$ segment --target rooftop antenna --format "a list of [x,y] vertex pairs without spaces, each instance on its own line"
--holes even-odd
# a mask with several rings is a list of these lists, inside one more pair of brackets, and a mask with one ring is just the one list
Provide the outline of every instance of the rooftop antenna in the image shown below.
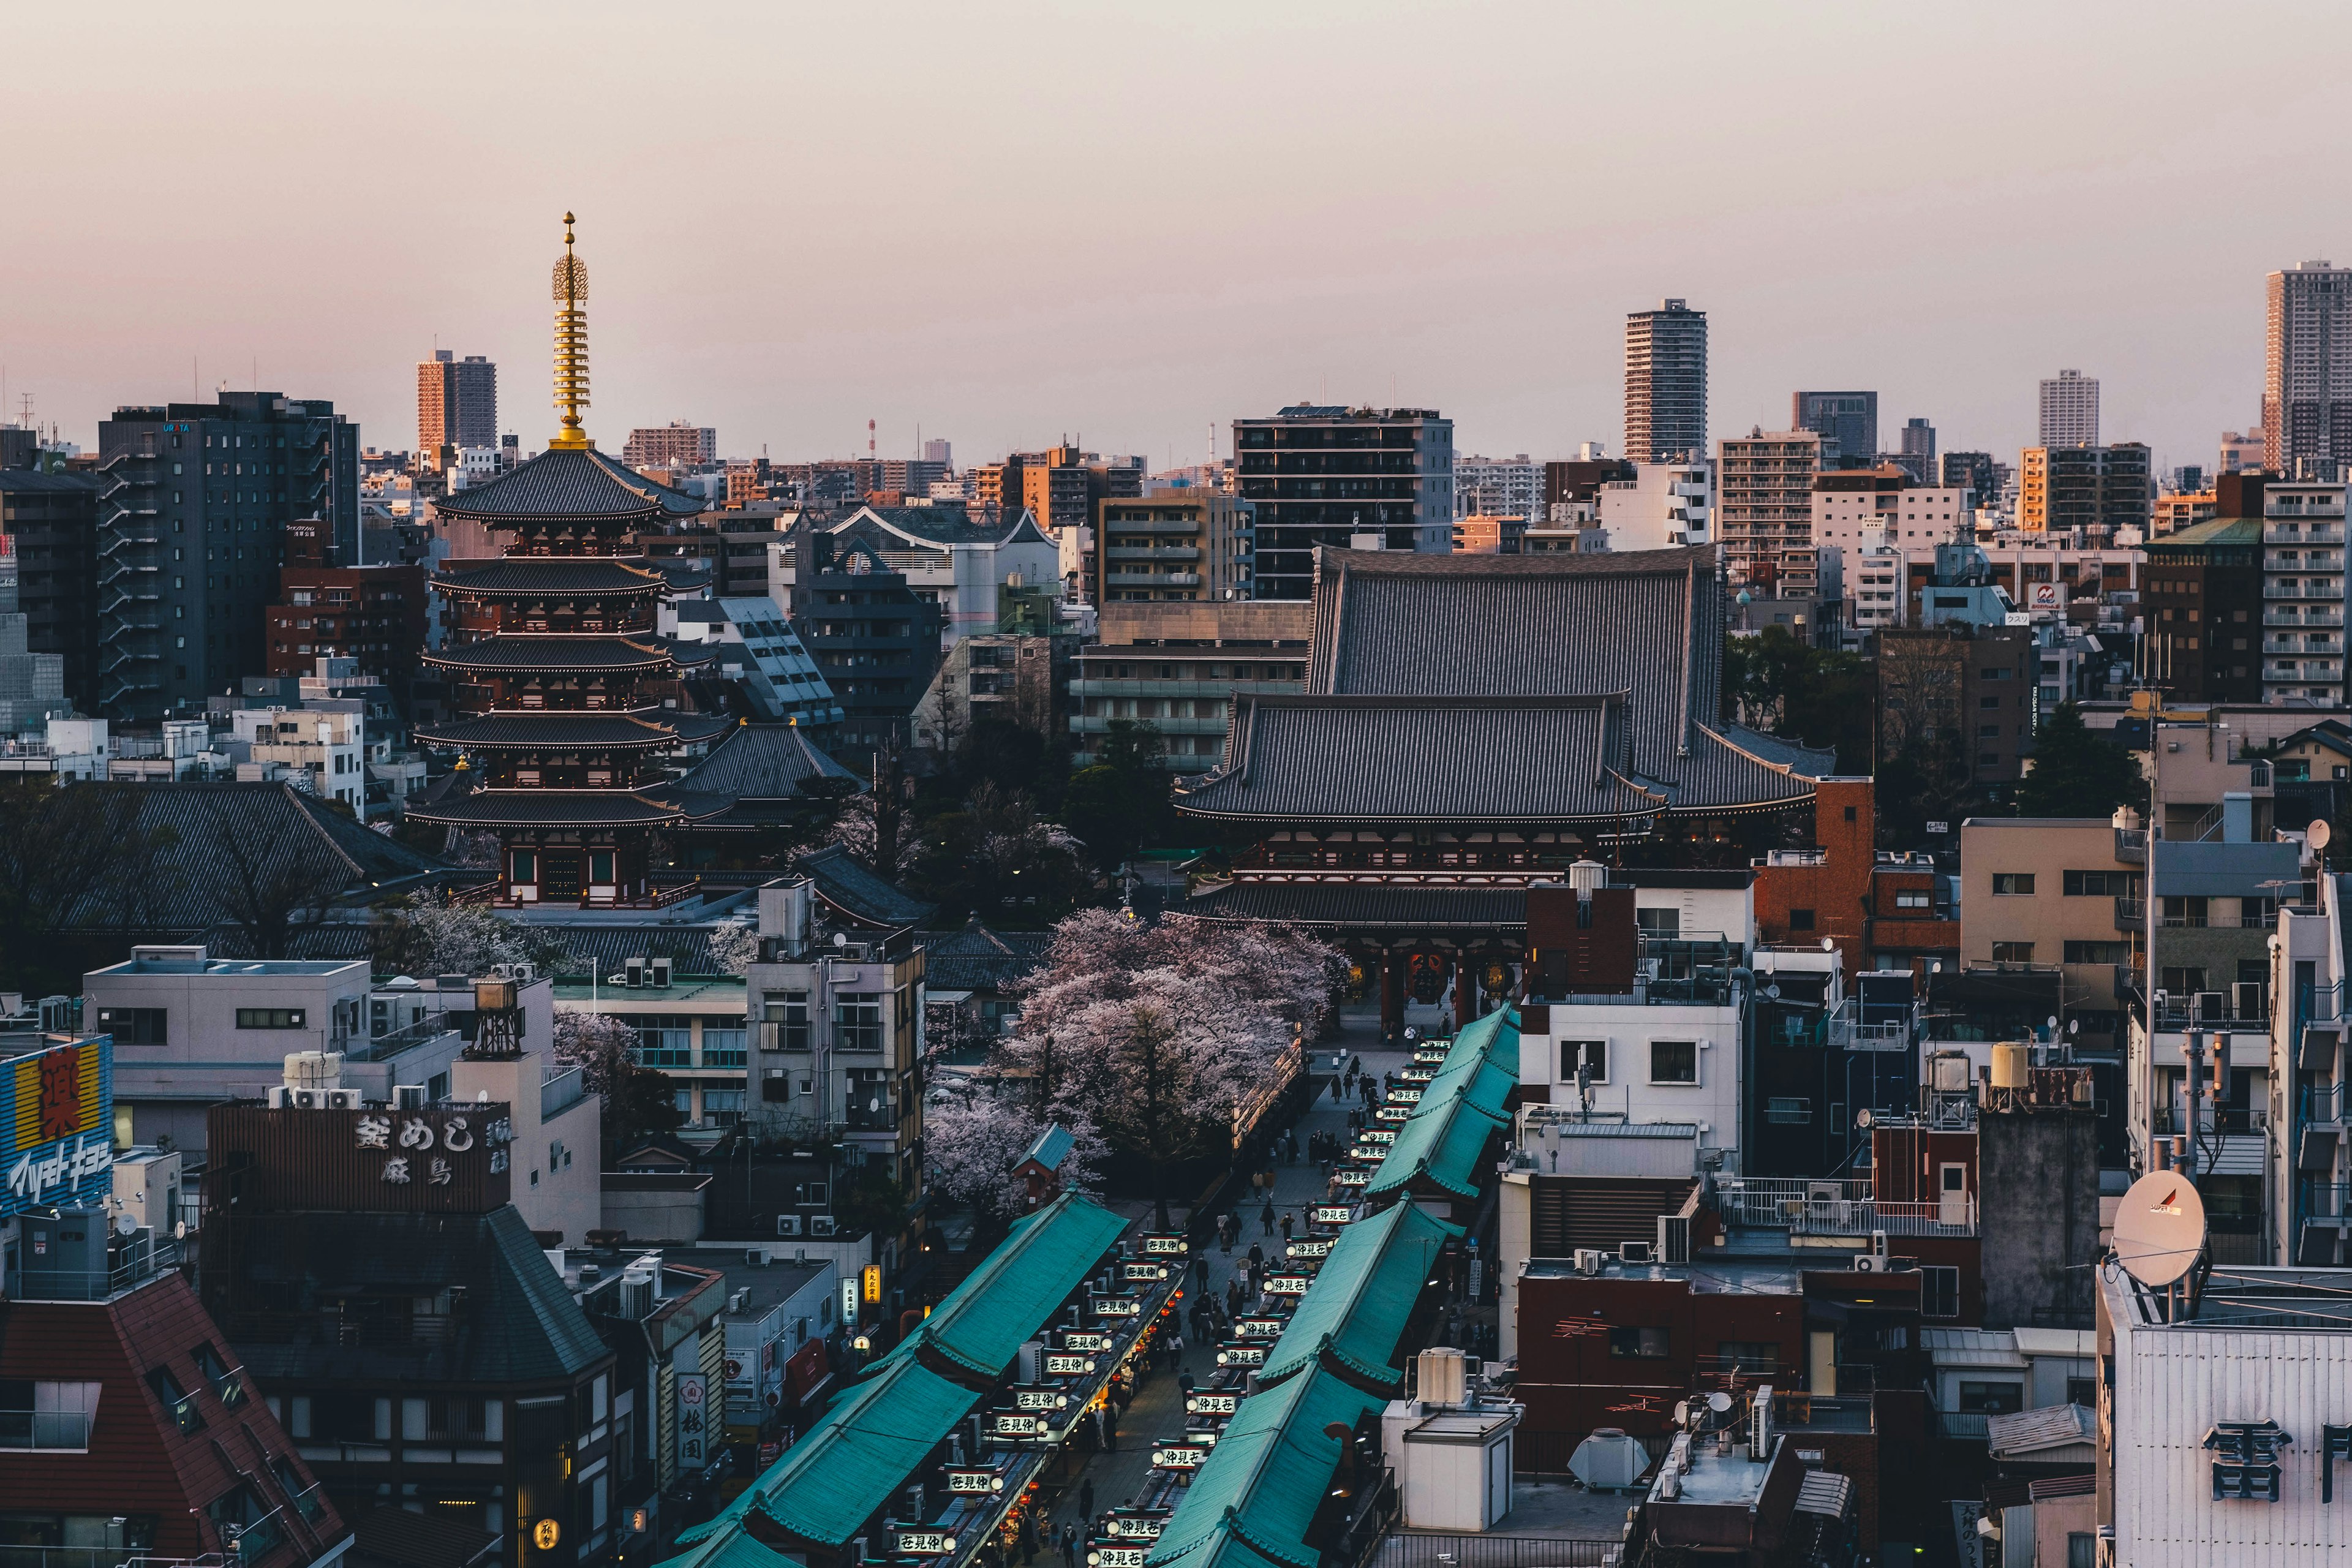
[[877,455],[877,421],[870,417],[868,422],[869,440],[869,461],[875,460]]

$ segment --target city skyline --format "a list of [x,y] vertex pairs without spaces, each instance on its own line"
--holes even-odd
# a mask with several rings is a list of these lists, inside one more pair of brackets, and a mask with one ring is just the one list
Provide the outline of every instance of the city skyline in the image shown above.
[[[719,8],[665,21],[665,47],[699,74],[692,124],[639,89],[642,39],[631,12],[523,10],[467,20],[467,52],[441,51],[433,24],[367,35],[368,70],[352,72],[348,26],[324,16],[266,27],[155,10],[100,64],[63,16],[27,17],[26,41],[55,64],[2,110],[30,218],[0,264],[6,397],[86,446],[113,406],[258,385],[348,408],[378,447],[410,439],[415,366],[439,342],[511,367],[502,425],[535,449],[550,436],[539,248],[566,207],[601,258],[599,443],[682,416],[719,428],[723,450],[796,458],[861,452],[868,417],[890,452],[943,435],[968,464],[1063,435],[1162,466],[1229,454],[1230,423],[1300,401],[1436,406],[1455,421],[1464,450],[1561,453],[1621,439],[1623,317],[1678,296],[1711,318],[1710,435],[1775,427],[1794,388],[1873,387],[1889,422],[1928,416],[1949,447],[2012,455],[2033,440],[2037,383],[2065,364],[2102,380],[2107,437],[2147,441],[2163,464],[2210,463],[2221,431],[2250,426],[2262,395],[2264,277],[2345,246],[2323,221],[2223,226],[2180,244],[2178,192],[2220,179],[2263,211],[2292,214],[2334,186],[2345,135],[2300,87],[2205,50],[2159,9],[2127,37],[2076,16],[2034,17],[2047,49],[2010,51],[2022,12],[1987,11],[1935,36],[1936,69],[1957,87],[1857,151],[1852,188],[1898,192],[1858,213],[1849,191],[1769,188],[1753,171],[1807,144],[1805,81],[1915,66],[1931,26],[1854,10],[1800,18],[1691,7],[1678,95],[1706,111],[1668,123],[1639,116],[1641,88],[1599,70],[1580,89],[1593,112],[1563,119],[1544,110],[1564,48],[1598,62],[1654,43],[1655,16],[1574,17],[1500,5],[1466,17],[1399,6],[1341,14],[1309,6],[1274,15],[1108,16],[1077,28],[916,7],[891,31],[896,89],[930,107],[884,124],[856,111],[866,85],[812,71],[786,117],[751,90],[778,57],[852,58],[889,24],[873,17]],[[969,237],[1004,184],[1050,175],[1066,190],[1055,225],[1008,225],[990,245],[936,245],[926,230]],[[1051,66],[1024,94],[994,93],[969,59],[1015,37]],[[401,165],[449,170],[421,210],[377,182],[388,122],[410,126]],[[679,222],[681,155],[712,193],[776,191],[701,227]],[[155,151],[193,123],[208,128],[190,178],[155,179]],[[1430,214],[1469,206],[1486,215],[1476,244]],[[2189,88],[2216,108],[2185,121],[2162,107]],[[2105,68],[2087,78],[2065,62],[2095,37]],[[876,192],[895,192],[887,226],[867,221]],[[1433,194],[1407,205],[1388,200],[1399,178]],[[1353,156],[1370,138],[1393,139],[1392,158]],[[287,84],[335,79],[333,98]],[[2281,148],[2249,166],[2231,148]]]

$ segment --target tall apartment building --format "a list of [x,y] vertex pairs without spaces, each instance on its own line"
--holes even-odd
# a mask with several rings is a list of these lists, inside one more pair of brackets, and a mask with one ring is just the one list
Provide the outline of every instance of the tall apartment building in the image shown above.
[[2336,465],[2352,459],[2352,268],[2338,268],[2324,258],[2268,275],[2266,360],[2262,409],[2265,467],[2281,475],[2336,478]]
[[1518,518],[1539,521],[1546,514],[1544,505],[1547,464],[1531,460],[1525,453],[1511,458],[1456,458],[1454,468],[1454,519],[1459,520],[1474,516]]
[[274,392],[222,392],[216,403],[121,407],[100,426],[99,474],[107,481],[97,522],[98,710],[112,720],[144,722],[205,706],[206,698],[266,668],[264,610],[276,595],[288,522],[318,518],[341,560],[355,560],[359,542],[359,430],[325,400],[294,400]]
[[1878,447],[1877,421],[1877,394],[1874,391],[1798,391],[1792,395],[1791,428],[1814,432],[1824,438],[1823,467],[1867,467],[1874,462]]
[[1727,438],[1718,443],[1717,467],[1717,536],[1724,547],[1733,577],[1745,581],[1771,575],[1768,565],[1782,549],[1810,544],[1812,482],[1822,468],[1823,437],[1803,430],[1766,433],[1756,428],[1748,438]]
[[1311,596],[1313,552],[1317,546],[1348,548],[1369,534],[1384,549],[1434,553],[1451,552],[1454,474],[1453,423],[1433,409],[1297,405],[1268,417],[1237,419],[1233,426],[1241,496],[1254,504],[1256,517],[1255,591],[1260,599],[1304,599]]
[[1176,774],[1203,773],[1224,760],[1232,703],[1236,697],[1302,692],[1314,623],[1309,603],[1236,602],[1195,605],[1108,604],[1101,608],[1098,639],[1078,647],[1069,688],[1069,725],[1073,767],[1091,766],[1113,721],[1149,723],[1164,737],[1166,765]]
[[2263,645],[2269,638],[2263,598],[2263,522],[2244,516],[2224,516],[2190,525],[2147,545],[2141,605],[2145,628],[2140,656],[2141,679],[2165,690],[2173,703],[2252,703],[2263,692]]
[[1940,454],[1937,461],[1937,477],[1943,487],[1963,487],[1973,492],[1975,504],[1982,509],[1999,505],[2003,486],[2002,474],[2006,465],[1998,464],[1989,452],[1948,451]]
[[2109,447],[2092,445],[2048,446],[2026,448],[2021,457],[2017,526],[2029,531],[2049,531],[2085,528],[2147,527],[2154,500],[2149,448],[2136,442]]
[[418,453],[420,461],[436,470],[446,466],[452,453],[464,448],[495,449],[498,443],[496,365],[482,355],[469,355],[458,360],[452,351],[436,350],[433,358],[417,365]]
[[2099,442],[2099,381],[2083,376],[2078,370],[2065,369],[2055,378],[2040,382],[2039,416],[2040,444],[2044,447],[2095,446]]
[[314,519],[289,522],[278,599],[266,609],[266,673],[275,676],[310,674],[319,657],[352,658],[362,671],[383,679],[404,707],[426,634],[429,596],[422,564],[384,564],[364,567],[330,564],[320,542],[323,531]]
[[663,427],[640,427],[632,430],[624,445],[623,461],[630,467],[674,468],[717,461],[716,428],[698,426],[688,420],[677,420]]
[[1097,606],[1119,601],[1216,601],[1250,598],[1255,509],[1237,498],[1208,490],[1164,491],[1148,498],[1106,500],[1098,504],[1097,572],[1092,597]]
[[1635,462],[1660,462],[1694,458],[1705,453],[1707,443],[1707,320],[1705,312],[1691,310],[1683,299],[1668,298],[1655,310],[1629,313],[1625,333],[1624,456]]
[[937,464],[943,474],[953,470],[951,441],[941,438],[929,438],[921,443],[920,458],[925,462]]
[[2261,700],[2270,704],[2301,700],[2333,707],[2345,700],[2346,484],[2271,481],[2262,491],[2263,606]]
[[1833,470],[1816,476],[1811,489],[1810,529],[1811,543],[1855,550],[1874,548],[1882,544],[1906,546],[1931,545],[1954,540],[1969,517],[1965,489],[1915,486],[1904,470],[1890,464],[1873,468]]
[[25,615],[27,652],[62,658],[63,694],[82,713],[95,710],[99,631],[96,592],[99,502],[108,482],[94,475],[0,468],[0,557],[13,556],[16,574],[16,611]]

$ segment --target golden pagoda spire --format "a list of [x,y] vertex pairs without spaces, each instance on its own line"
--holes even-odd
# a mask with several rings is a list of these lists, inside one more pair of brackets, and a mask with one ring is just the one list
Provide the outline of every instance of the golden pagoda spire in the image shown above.
[[565,254],[553,268],[552,298],[560,308],[556,314],[554,385],[554,406],[562,414],[559,431],[549,443],[550,449],[585,450],[593,446],[582,426],[580,410],[589,405],[589,380],[584,302],[588,296],[587,268],[573,252],[573,214],[565,213]]

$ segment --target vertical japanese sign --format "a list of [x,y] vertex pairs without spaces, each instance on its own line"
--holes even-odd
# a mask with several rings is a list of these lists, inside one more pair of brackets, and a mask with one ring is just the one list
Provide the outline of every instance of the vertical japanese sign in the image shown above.
[[0,1062],[0,1216],[39,1205],[95,1203],[110,1189],[112,1154],[111,1040],[104,1037],[70,1044],[58,1045]]
[[709,1429],[707,1375],[698,1373],[679,1374],[676,1379],[677,1406],[677,1461],[681,1471],[698,1470],[709,1460]]

